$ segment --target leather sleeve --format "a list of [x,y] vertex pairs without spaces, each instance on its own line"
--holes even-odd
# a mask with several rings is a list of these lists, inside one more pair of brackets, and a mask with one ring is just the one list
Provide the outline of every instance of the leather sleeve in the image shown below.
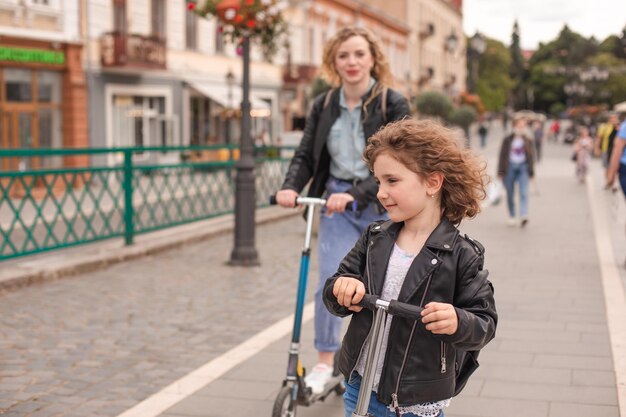
[[[331,314],[341,317],[349,316],[353,312],[338,304],[337,300],[333,293],[333,287],[337,278],[341,276],[349,276],[360,280],[364,283],[367,292],[367,283],[364,277],[366,273],[365,269],[368,239],[369,232],[371,224],[364,232],[357,241],[355,245],[345,257],[340,264],[336,273],[331,277],[326,280],[323,293],[323,300],[326,307]],[[372,224],[378,224],[378,222]]]
[[480,254],[474,257],[467,266],[461,268],[461,275],[457,282],[457,290],[455,296],[454,305],[458,319],[458,328],[456,334],[443,336],[443,340],[452,344],[459,350],[479,350],[494,338],[498,319],[495,303],[493,287],[487,278],[489,274],[487,270],[483,270],[484,255]]
[[388,114],[387,121],[390,122],[404,119],[406,117],[411,117],[411,113],[409,103],[407,99],[402,95],[394,90],[389,90],[388,101],[388,111],[387,109]]
[[299,193],[309,181],[313,175],[314,171],[314,145],[319,118],[323,108],[323,104],[324,94],[321,94],[315,101],[312,109],[306,120],[302,139],[298,147],[295,152],[290,164],[284,181],[280,189],[292,189]]

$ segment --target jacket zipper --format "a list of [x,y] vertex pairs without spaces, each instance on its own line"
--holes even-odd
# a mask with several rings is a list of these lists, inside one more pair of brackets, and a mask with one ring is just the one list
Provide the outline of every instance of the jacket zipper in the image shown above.
[[[395,411],[397,417],[400,417],[399,405],[397,393],[399,392],[400,381],[406,362],[408,355],[409,350],[414,334],[418,321],[416,320],[413,325],[407,345],[404,354],[403,359],[397,380],[395,390],[392,394],[392,405]],[[424,301],[430,285],[434,271],[429,274],[429,275],[425,290],[423,294],[422,298],[420,302],[420,307],[423,307]]]
[[[368,285],[371,294],[372,289],[370,269],[369,254],[370,249],[373,245],[373,239],[369,244],[366,251],[366,269]],[[365,340],[361,346],[359,351],[359,355],[357,357],[357,361],[351,370],[348,379],[355,370],[358,363],[358,359],[361,355],[363,351],[365,344]],[[365,339],[366,340],[368,339],[371,333],[371,326]]]
[[441,374],[446,373],[447,369],[446,360],[446,345],[442,340],[441,343]]

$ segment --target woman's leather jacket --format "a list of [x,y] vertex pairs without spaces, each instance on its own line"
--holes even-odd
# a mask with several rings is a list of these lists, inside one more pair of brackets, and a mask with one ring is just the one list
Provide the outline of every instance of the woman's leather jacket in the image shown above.
[[[307,195],[314,197],[321,197],[324,192],[330,169],[330,157],[326,144],[331,128],[340,115],[339,95],[341,90],[337,89],[333,92],[328,105],[324,105],[326,93],[320,94],[314,101],[312,109],[306,121],[302,140],[293,157],[281,189],[290,189],[300,192],[312,177],[312,181]],[[389,88],[387,95],[387,104],[386,115],[382,114],[380,99],[382,95],[378,94],[361,113],[365,141],[387,123],[410,116],[410,111],[407,100],[399,93]],[[375,200],[378,187],[371,175],[367,179],[355,185],[347,192],[353,196],[361,208]],[[370,92],[362,97],[362,102],[366,104]],[[370,91],[374,91],[375,85]]]
[[[454,335],[435,335],[426,329],[422,322],[394,316],[391,322],[389,339],[378,389],[378,399],[385,404],[405,406],[446,399],[458,393],[478,364],[475,360],[477,352],[495,336],[497,318],[492,285],[487,279],[488,272],[483,269],[484,249],[480,243],[460,233],[445,217],[430,236],[410,267],[398,297],[398,301],[423,306],[430,302],[451,303],[455,308],[458,319],[458,329]],[[324,290],[324,302],[330,312],[341,317],[353,314],[339,355],[339,369],[348,379],[354,370],[373,321],[373,313],[367,309],[354,313],[339,305],[332,291],[335,280],[340,276],[352,276],[364,282],[368,294],[381,295],[390,256],[402,223],[379,221],[371,224],[341,263],[336,274],[327,280]]]

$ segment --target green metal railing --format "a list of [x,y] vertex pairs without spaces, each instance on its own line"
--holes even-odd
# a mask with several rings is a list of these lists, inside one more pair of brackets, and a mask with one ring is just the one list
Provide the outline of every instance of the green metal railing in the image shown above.
[[[231,158],[236,148],[221,146],[194,147],[87,148],[81,149],[0,149],[0,167],[20,163],[21,169],[0,171],[0,261],[21,256],[123,236],[127,244],[132,244],[134,237],[139,234],[226,214],[234,211],[234,192],[235,160]],[[285,174],[292,148],[257,148],[256,153],[256,200],[258,208],[267,204],[269,195],[279,189]],[[25,167],[36,165],[51,165],[47,162],[54,158],[84,158],[83,167],[57,169],[53,168],[34,169]],[[193,155],[221,152],[231,155],[226,161],[194,161]],[[158,163],[154,161],[167,156],[177,161],[172,163]]]

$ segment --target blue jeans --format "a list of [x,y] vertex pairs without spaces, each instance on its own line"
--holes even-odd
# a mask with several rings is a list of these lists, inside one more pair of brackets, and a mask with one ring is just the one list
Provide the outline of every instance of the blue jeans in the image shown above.
[[507,203],[510,217],[516,217],[515,202],[515,197],[514,193],[515,189],[515,183],[518,183],[519,187],[520,203],[520,216],[524,217],[528,216],[528,197],[529,181],[528,164],[524,163],[518,164],[510,163],[508,170],[504,179],[504,184],[507,194]]
[[[362,233],[372,221],[389,218],[386,213],[380,214],[376,211],[375,203],[371,202],[363,211],[357,212],[346,211],[342,213],[335,213],[330,216],[325,215],[324,210],[322,210],[319,227],[318,244],[319,279],[315,295],[315,312],[314,316],[315,332],[315,349],[319,352],[336,352],[340,347],[340,339],[342,324],[341,318],[334,316],[327,311],[322,299],[324,285],[327,279],[336,273],[339,265],[347,253],[351,250]],[[331,177],[326,184],[327,194],[340,192],[344,192],[351,188],[353,184],[338,180]]]
[[[362,378],[358,374],[354,373],[350,383],[346,380],[345,385],[347,390],[343,393],[345,417],[351,417],[355,410]],[[395,411],[390,410],[387,405],[380,402],[376,397],[376,392],[372,391],[368,408],[369,413],[376,417],[396,417]],[[416,415],[412,413],[407,413],[402,415],[405,417],[409,417],[413,416],[416,417]],[[443,417],[444,415],[443,411],[441,411],[438,417]]]

